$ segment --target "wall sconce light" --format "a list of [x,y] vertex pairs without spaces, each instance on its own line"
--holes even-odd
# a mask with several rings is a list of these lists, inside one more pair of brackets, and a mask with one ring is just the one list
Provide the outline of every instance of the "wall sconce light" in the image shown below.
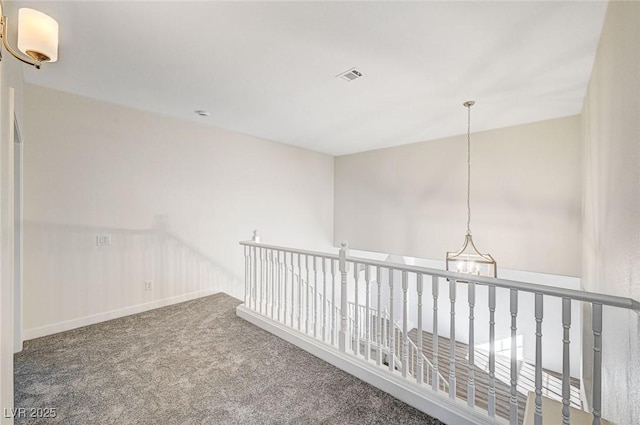
[[58,54],[58,23],[51,17],[37,10],[26,8],[19,9],[18,14],[18,36],[17,42],[18,48],[22,53],[18,52],[10,46],[8,39],[8,20],[4,13],[4,6],[0,0],[0,24],[2,27],[1,35],[2,41],[7,51],[19,60],[40,69],[41,62],[56,62]]

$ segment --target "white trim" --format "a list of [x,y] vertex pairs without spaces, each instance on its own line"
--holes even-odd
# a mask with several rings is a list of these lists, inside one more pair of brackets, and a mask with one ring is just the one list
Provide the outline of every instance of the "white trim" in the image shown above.
[[206,289],[199,291],[193,292],[163,299],[144,303],[96,314],[79,318],[25,330],[24,335],[24,340],[28,340],[61,332],[118,318],[151,310],[158,308],[183,302],[210,295],[218,292],[211,289]]
[[[24,146],[14,109],[13,112],[13,123],[10,127],[11,134],[11,138],[13,142],[13,152],[12,156],[13,170],[11,175],[13,191],[13,240],[12,244],[13,252],[14,310],[14,354],[23,350],[23,325],[24,321],[23,306],[23,289],[24,271],[23,267],[24,259],[24,230],[23,226],[24,204]],[[19,175],[18,180],[15,179],[16,175],[16,168],[15,164],[16,152],[19,154],[19,165],[18,169]],[[15,217],[16,205],[16,196],[18,200],[19,217]],[[16,195],[16,183],[19,181],[18,193]],[[9,90],[14,94],[13,88]],[[17,243],[19,250],[15,249]],[[16,231],[19,226],[19,232]]]
[[280,323],[267,318],[247,308],[243,304],[236,307],[236,315],[269,332],[360,379],[380,389],[423,412],[445,423],[460,425],[492,425],[506,423],[498,418],[494,420],[486,416],[486,412],[480,409],[470,410],[463,402],[450,400],[445,394],[437,395],[429,388],[412,383],[397,375],[382,369],[375,365],[341,352],[337,349],[320,341],[287,327]]

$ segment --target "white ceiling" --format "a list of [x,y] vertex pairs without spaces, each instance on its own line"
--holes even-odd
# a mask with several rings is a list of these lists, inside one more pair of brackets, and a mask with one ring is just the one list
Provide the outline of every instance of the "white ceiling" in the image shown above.
[[[60,24],[59,61],[37,70],[25,67],[25,79],[31,83],[149,111],[204,123],[333,155],[344,154],[423,141],[466,132],[466,111],[462,103],[470,98],[478,101],[472,111],[472,132],[577,114],[581,109],[606,9],[606,1],[551,1],[329,2],[93,1],[21,1],[16,4],[36,8],[54,17]],[[335,76],[355,65],[364,77],[348,83]],[[193,110],[208,110],[210,117],[195,116]]]

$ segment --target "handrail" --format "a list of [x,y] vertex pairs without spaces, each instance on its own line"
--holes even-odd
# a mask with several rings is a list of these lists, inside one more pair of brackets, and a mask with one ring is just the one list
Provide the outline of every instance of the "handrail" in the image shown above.
[[326,253],[315,251],[305,250],[265,244],[252,241],[241,241],[240,245],[246,246],[250,246],[268,249],[279,251],[313,256],[336,260],[339,260],[339,255],[335,254]]
[[[347,262],[377,266],[390,270],[406,271],[462,281],[471,281],[475,283],[509,289],[515,289],[526,292],[547,295],[610,306],[622,308],[640,312],[640,302],[630,298],[570,289],[504,279],[478,276],[473,276],[463,273],[440,270],[426,267],[393,263],[377,260],[346,256]],[[268,245],[251,241],[244,241],[239,244],[246,246],[252,246],[288,252],[339,260],[339,256],[315,251],[301,250],[272,245]]]

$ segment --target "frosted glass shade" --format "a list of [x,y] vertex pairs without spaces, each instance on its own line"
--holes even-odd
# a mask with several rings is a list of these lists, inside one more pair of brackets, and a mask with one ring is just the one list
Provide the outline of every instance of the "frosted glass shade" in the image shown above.
[[469,232],[465,237],[465,241],[462,248],[458,251],[454,252],[447,252],[446,257],[446,270],[469,274],[472,275],[490,277],[497,277],[497,271],[496,262],[490,254],[483,254],[478,251],[473,242],[471,234]]
[[56,62],[58,55],[58,23],[51,17],[37,10],[26,8],[20,8],[18,16],[18,37],[17,41],[18,49],[32,58],[42,61]]

